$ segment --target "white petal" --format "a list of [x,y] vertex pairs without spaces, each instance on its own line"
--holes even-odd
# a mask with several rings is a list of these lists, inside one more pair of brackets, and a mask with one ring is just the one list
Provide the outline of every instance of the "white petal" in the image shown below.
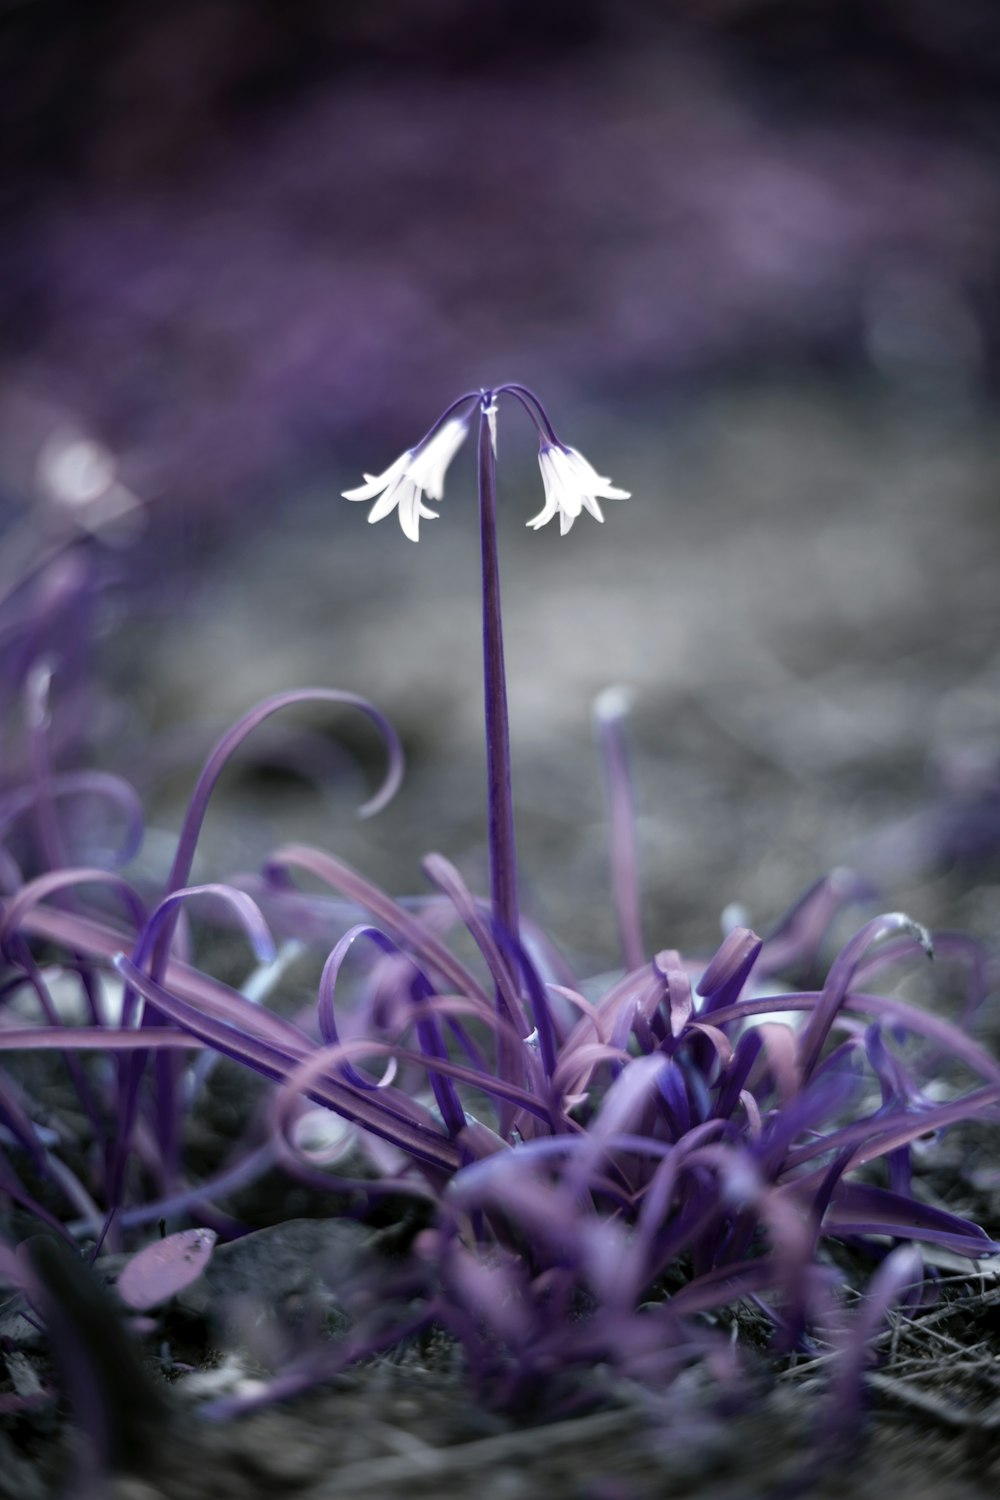
[[556,492],[556,487],[552,478],[550,468],[546,462],[547,450],[543,449],[539,452],[538,458],[545,494],[545,503],[542,510],[525,524],[536,529],[552,520],[559,511],[559,505]]
[[556,504],[557,475],[552,460],[552,450],[544,448],[539,451],[538,460],[543,482],[546,498],[549,503]]
[[527,526],[537,530],[537,529],[551,521],[558,512],[558,508],[554,502],[547,500],[543,510],[526,522]]
[[593,517],[599,522],[603,522],[604,518],[603,514],[596,498],[590,495],[584,495],[582,498],[582,504]]
[[569,448],[564,451],[563,457],[565,464],[573,473],[578,483],[589,488],[594,484],[603,484],[609,482],[605,476],[600,476],[586,458],[577,449]]
[[550,456],[557,501],[561,510],[566,512],[575,519],[581,513],[582,491],[571,468],[567,464],[567,455],[553,448]]
[[575,518],[580,513],[580,500],[578,490],[572,482],[565,465],[565,456],[560,449],[550,447],[542,450],[539,455],[539,461],[548,502],[555,505],[559,512],[567,512]]
[[408,468],[408,474],[415,484],[433,500],[443,499],[444,480],[447,469],[464,440],[468,430],[467,424],[463,419],[453,418],[445,422],[441,427],[412,458]]
[[569,449],[565,456],[569,468],[582,491],[592,496],[620,499],[630,498],[630,493],[614,486],[608,476],[600,476],[589,462],[576,449]]
[[414,482],[408,478],[400,485],[399,512],[399,520],[405,536],[414,543],[419,541],[419,521],[422,514],[434,514],[425,511],[420,502],[420,490]]
[[404,494],[409,482],[405,476],[400,476],[392,483],[376,501],[368,516],[369,523],[374,524],[388,517],[402,500]]
[[411,455],[408,449],[380,476],[364,475],[365,484],[341,493],[343,497],[353,501],[362,501],[371,499],[387,488],[407,470],[411,460]]
[[576,516],[565,511],[560,511],[560,533],[563,537],[570,532]]

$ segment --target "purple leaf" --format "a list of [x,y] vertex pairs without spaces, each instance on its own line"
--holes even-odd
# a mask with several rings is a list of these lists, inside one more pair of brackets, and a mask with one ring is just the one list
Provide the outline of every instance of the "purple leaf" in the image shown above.
[[216,1231],[204,1228],[196,1228],[179,1232],[147,1246],[130,1259],[118,1277],[117,1290],[122,1300],[133,1310],[144,1311],[166,1301],[187,1287],[200,1276],[208,1264],[217,1239]]
[[913,1245],[903,1245],[892,1251],[872,1277],[866,1298],[838,1352],[838,1367],[830,1394],[828,1442],[835,1442],[855,1425],[862,1401],[862,1385],[869,1344],[894,1306],[898,1305],[911,1290],[923,1281],[923,1262],[919,1252]]
[[761,939],[750,929],[738,926],[728,934],[698,982],[697,993],[706,1001],[702,1009],[704,1014],[723,1008],[736,1001],[761,949]]
[[800,1038],[799,1051],[803,1077],[808,1079],[816,1067],[824,1044],[839,1011],[847,999],[856,971],[870,948],[882,938],[901,933],[916,941],[929,957],[934,956],[930,937],[926,930],[903,912],[891,912],[882,915],[865,924],[843,948],[831,967],[818,1004],[809,1018]]
[[996,1253],[997,1246],[979,1226],[953,1214],[890,1191],[866,1184],[840,1182],[835,1189],[824,1222],[826,1231],[847,1233],[886,1234],[940,1244],[958,1254],[979,1258]]
[[665,950],[655,955],[653,961],[654,970],[661,975],[666,984],[671,1036],[676,1039],[680,1037],[692,1013],[693,1003],[690,978],[683,968],[679,953],[673,950]]

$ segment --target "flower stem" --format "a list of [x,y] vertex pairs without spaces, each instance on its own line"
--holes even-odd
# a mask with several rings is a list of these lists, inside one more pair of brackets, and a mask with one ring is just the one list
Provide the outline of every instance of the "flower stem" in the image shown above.
[[618,925],[622,959],[627,970],[639,969],[645,963],[645,946],[642,933],[638,848],[635,807],[624,724],[628,711],[628,700],[624,689],[614,687],[603,690],[594,704],[594,717],[605,768],[610,831],[612,890]]
[[479,488],[483,605],[483,652],[489,823],[488,829],[491,896],[494,917],[503,930],[516,940],[519,936],[515,843],[511,783],[510,742],[504,658],[496,526],[496,463],[488,412],[492,406],[493,392],[485,391],[481,400],[479,442]]

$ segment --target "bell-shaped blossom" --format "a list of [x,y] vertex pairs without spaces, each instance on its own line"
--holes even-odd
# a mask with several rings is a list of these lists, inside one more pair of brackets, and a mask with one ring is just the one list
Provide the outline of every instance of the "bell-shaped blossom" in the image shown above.
[[417,448],[406,451],[380,476],[365,475],[365,484],[344,492],[343,497],[353,501],[376,500],[367,518],[370,523],[379,522],[397,509],[403,533],[412,541],[419,541],[419,520],[437,518],[437,513],[424,505],[424,498],[442,501],[446,470],[468,432],[467,420],[451,417]]
[[584,508],[600,523],[604,518],[597,499],[602,498],[621,499],[630,498],[630,493],[614,486],[608,477],[600,476],[589,462],[574,448],[546,443],[539,450],[539,463],[545,491],[545,504],[541,512],[527,522],[528,526],[537,529],[559,515],[561,535],[566,535]]

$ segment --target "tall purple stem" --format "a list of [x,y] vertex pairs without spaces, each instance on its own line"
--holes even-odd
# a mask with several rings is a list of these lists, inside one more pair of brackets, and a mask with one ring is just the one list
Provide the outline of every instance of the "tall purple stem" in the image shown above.
[[479,487],[483,605],[483,649],[489,824],[488,828],[491,896],[494,916],[502,929],[516,940],[519,936],[515,845],[511,780],[510,741],[504,658],[496,526],[496,463],[489,412],[495,393],[483,392],[480,408],[479,450]]
[[628,709],[626,694],[620,688],[608,688],[595,701],[594,717],[605,766],[610,829],[612,889],[623,961],[627,970],[639,969],[645,963],[645,948],[642,932],[638,847],[634,798],[624,724]]

